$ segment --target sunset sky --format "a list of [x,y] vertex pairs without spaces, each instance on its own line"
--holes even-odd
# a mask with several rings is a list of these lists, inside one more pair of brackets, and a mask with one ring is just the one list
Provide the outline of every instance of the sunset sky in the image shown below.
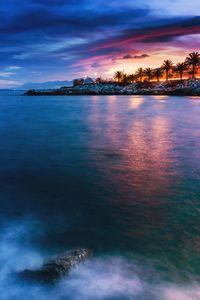
[[99,0],[17,0],[1,0],[0,5],[1,18],[0,23],[0,87],[13,87],[26,82],[39,82],[55,80],[68,80],[86,75],[94,77],[101,76],[108,78],[118,69],[131,73],[140,66],[151,67],[159,66],[163,60],[169,58],[176,62],[182,61],[190,51],[200,51],[200,0],[126,0],[122,1],[114,0],[107,1]]

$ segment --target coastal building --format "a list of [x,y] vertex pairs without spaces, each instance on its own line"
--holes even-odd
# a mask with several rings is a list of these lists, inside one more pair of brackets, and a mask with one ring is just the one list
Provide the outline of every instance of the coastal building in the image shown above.
[[85,77],[87,78],[84,78],[84,80],[83,84],[94,84],[95,83],[93,79],[89,77]]

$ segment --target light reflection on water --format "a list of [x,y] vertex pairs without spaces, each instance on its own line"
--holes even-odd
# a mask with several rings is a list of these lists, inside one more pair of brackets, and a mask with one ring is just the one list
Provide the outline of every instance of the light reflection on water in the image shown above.
[[[25,228],[32,228],[28,233],[29,237],[25,245],[21,239],[13,244],[2,238],[1,245],[11,256],[20,255],[20,262],[27,258],[27,264],[33,263],[31,258],[40,259],[77,246],[91,247],[94,252],[94,261],[73,274],[70,282],[66,283],[68,290],[60,286],[61,293],[57,299],[77,299],[81,298],[86,299],[104,299],[158,299],[161,292],[162,299],[193,300],[198,297],[200,268],[199,264],[200,208],[199,197],[200,181],[200,106],[196,105],[198,99],[179,97],[148,96],[62,97],[41,97],[31,98],[18,96],[9,98],[1,97],[0,128],[1,199],[6,199],[0,204],[1,223],[12,232],[16,226],[14,221],[21,222],[25,219]],[[14,268],[19,266],[13,258],[2,256]],[[36,296],[44,294],[43,299],[47,300],[46,292],[39,289]],[[104,287],[102,293],[93,292],[103,283]],[[106,285],[105,279],[112,278],[113,288],[110,284]],[[111,276],[113,263],[116,265],[115,276]],[[1,273],[2,283],[6,274]],[[19,291],[21,296],[24,292],[20,286]],[[148,295],[148,289],[152,290],[152,296]],[[124,283],[118,290],[119,281]],[[38,225],[32,229],[34,221]],[[52,297],[58,292],[53,290]],[[186,293],[184,285],[188,286]]]
[[130,109],[138,109],[144,102],[144,98],[141,96],[135,96],[131,99],[130,104]]
[[[130,238],[133,242],[132,249],[141,248],[144,243],[152,251],[159,251],[167,247],[166,254],[174,250],[178,247],[182,248],[190,231],[190,213],[189,204],[186,199],[191,193],[195,194],[198,184],[196,179],[187,191],[185,187],[187,182],[191,181],[191,172],[199,179],[199,161],[189,154],[195,152],[195,158],[199,157],[199,151],[196,145],[199,145],[198,132],[199,122],[196,118],[198,114],[192,105],[187,106],[187,99],[176,98],[172,100],[168,97],[168,104],[162,107],[151,101],[152,97],[146,98],[136,112],[130,113],[129,107],[135,101],[134,97],[122,98],[114,103],[104,101],[103,105],[106,111],[106,116],[102,112],[102,101],[95,106],[89,117],[92,133],[90,144],[91,155],[95,153],[95,159],[94,163],[101,172],[106,184],[103,188],[113,193],[107,203],[111,205],[110,211],[119,214],[119,218],[113,221],[121,236]],[[196,205],[199,207],[195,200],[194,215],[199,215]],[[184,202],[184,206],[176,207],[177,201]],[[105,159],[105,167],[102,167],[102,159]],[[180,259],[182,254],[179,251]]]
[[168,99],[169,101],[170,97],[166,95],[156,95],[151,97],[154,97],[152,98],[160,102],[166,103]]
[[[178,171],[173,168],[176,164],[176,156],[173,151],[173,136],[170,135],[171,131],[170,120],[167,116],[163,116],[157,115],[149,120],[145,119],[145,115],[133,116],[127,116],[127,120],[119,120],[122,113],[118,110],[118,106],[115,102],[113,105],[108,104],[108,108],[107,119],[102,120],[102,116],[99,120],[100,112],[98,110],[99,106],[95,106],[91,114],[90,123],[93,129],[93,140],[92,138],[90,148],[101,149],[103,144],[105,148],[102,151],[107,159],[107,167],[102,171],[110,190],[112,188],[116,195],[109,200],[114,208],[120,211],[120,218],[114,221],[120,229],[122,235],[134,239],[143,237],[147,237],[155,230],[160,230],[165,224],[167,218],[164,205],[168,201],[161,195],[169,195],[170,184]],[[102,161],[97,155],[95,163],[100,169]],[[129,100],[130,105],[139,99],[134,97]],[[105,129],[102,135],[102,122],[107,123],[103,126]],[[139,97],[140,105],[145,101]],[[101,156],[101,151],[98,156]],[[105,146],[105,140],[107,141]]]

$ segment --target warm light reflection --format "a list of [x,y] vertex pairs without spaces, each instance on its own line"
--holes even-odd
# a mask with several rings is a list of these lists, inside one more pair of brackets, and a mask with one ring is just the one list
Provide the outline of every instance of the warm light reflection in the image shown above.
[[[170,128],[169,120],[165,118],[161,117],[156,117],[149,122],[142,120],[138,120],[133,122],[132,132],[131,141],[130,139],[131,152],[134,153],[130,162],[130,168],[136,172],[136,176],[133,181],[133,186],[137,185],[137,188],[141,189],[141,192],[144,193],[149,197],[158,192],[158,190],[167,190],[169,176],[168,171],[173,164],[173,160],[170,156],[170,151],[172,146],[170,142],[171,141],[169,132]],[[155,186],[155,182],[157,183]]]
[[[95,129],[94,135],[94,139],[100,141],[103,135],[107,139],[107,143],[111,143],[115,144],[119,141],[115,140],[119,137],[116,134],[116,129],[119,124],[118,125],[119,122],[118,115],[116,107],[117,104],[116,99],[117,101],[117,96],[113,95],[114,96],[105,96],[102,103],[102,101],[94,101],[92,107],[91,113],[89,116],[90,120],[89,120],[92,125]],[[96,146],[97,142],[94,142],[92,146]],[[95,100],[97,96],[94,96]],[[103,101],[106,100],[105,102]]]
[[[152,114],[158,107],[158,102],[151,102],[152,108],[152,113],[148,114],[127,114],[127,107],[135,109],[150,100],[140,96],[135,97],[126,98],[128,101],[105,101],[105,99],[93,103],[89,118],[89,123],[92,129],[92,137],[90,143],[90,150],[94,159],[93,164],[103,177],[110,190],[113,188],[113,192],[115,196],[109,199],[110,203],[116,209],[120,209],[122,216],[121,220],[115,220],[123,225],[124,221],[126,225],[126,230],[122,233],[127,236],[147,236],[150,230],[160,228],[165,221],[165,212],[161,208],[166,202],[174,176],[178,173],[174,168],[176,164],[176,156],[174,153],[174,137],[172,133],[170,119],[162,115]],[[140,223],[140,218],[146,218],[144,217],[151,214],[151,224],[143,222]],[[138,219],[138,224],[137,228],[134,227],[133,216]],[[137,212],[132,208],[137,206]],[[143,207],[147,210],[144,212]]]
[[118,96],[116,95],[111,95],[113,96],[108,96],[107,99],[109,101],[113,101],[117,100]]
[[92,95],[91,98],[93,101],[101,99],[100,98],[100,96],[96,95],[98,96],[94,95],[96,96]]
[[[90,118],[90,123],[95,130],[94,135],[94,143],[92,143],[91,147],[101,146],[103,144],[107,144],[106,153],[113,154],[116,158],[116,153],[121,159],[115,167],[118,171],[118,175],[115,175],[115,179],[118,180],[126,185],[130,185],[142,194],[141,200],[145,194],[149,198],[159,191],[167,190],[169,183],[169,171],[174,162],[173,157],[170,156],[173,147],[173,143],[170,137],[170,121],[165,117],[159,116],[155,116],[150,119],[151,120],[131,115],[130,115],[129,119],[126,114],[122,112],[124,119],[119,114],[118,102],[107,101],[106,110],[104,106],[104,111],[101,111],[101,101],[94,103]],[[131,97],[129,103],[129,108],[136,109],[142,105],[145,101],[144,97],[137,96],[139,97]],[[121,178],[121,172],[124,167],[126,171]],[[121,105],[120,112],[124,109],[126,109],[126,106]],[[161,100],[166,97],[159,96],[160,101]]]
[[130,101],[130,103],[129,108],[132,109],[138,109],[144,102],[144,98],[141,96],[134,96]]
[[[186,98],[190,99],[195,100],[200,100],[200,97],[198,96],[189,96]],[[198,103],[198,101],[195,101],[195,103]],[[200,102],[199,101],[199,103],[200,103]]]
[[151,97],[154,97],[152,98],[160,102],[166,102],[166,98],[167,99],[170,97],[166,95],[155,95]]

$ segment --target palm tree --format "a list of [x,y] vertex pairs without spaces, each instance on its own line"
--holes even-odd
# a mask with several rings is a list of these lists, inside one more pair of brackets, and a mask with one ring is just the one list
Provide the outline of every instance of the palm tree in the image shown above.
[[171,69],[172,71],[173,67],[173,64],[171,60],[165,60],[163,63],[162,67],[163,69],[166,73],[166,81],[168,81],[169,77],[169,73]]
[[128,80],[130,83],[134,83],[136,79],[136,76],[134,74],[130,74],[129,76],[128,74]]
[[163,71],[162,68],[156,68],[154,71],[154,76],[157,80],[158,83],[160,81],[160,77],[161,79],[163,75]]
[[152,79],[153,75],[153,69],[151,68],[146,68],[144,71],[144,73],[147,77],[148,81],[150,81]]
[[114,75],[114,79],[118,81],[118,82],[122,82],[122,81],[124,77],[124,73],[121,71],[116,71]]
[[186,63],[188,66],[192,66],[192,76],[193,80],[195,77],[197,65],[198,67],[200,64],[200,54],[197,52],[193,52],[191,53],[190,53],[186,59]]
[[138,79],[141,83],[144,75],[144,71],[143,68],[139,68],[136,72],[135,75],[137,79],[138,77]]
[[104,80],[100,77],[96,78],[95,82],[98,83],[102,83],[103,81]]
[[128,82],[128,75],[123,72],[121,81],[123,84],[127,84]]
[[126,75],[126,81],[129,83],[133,83],[136,79],[134,74],[128,74],[130,75]]
[[187,70],[187,64],[184,62],[180,63],[177,63],[174,69],[176,73],[177,72],[179,74],[181,82],[182,80],[184,71]]

